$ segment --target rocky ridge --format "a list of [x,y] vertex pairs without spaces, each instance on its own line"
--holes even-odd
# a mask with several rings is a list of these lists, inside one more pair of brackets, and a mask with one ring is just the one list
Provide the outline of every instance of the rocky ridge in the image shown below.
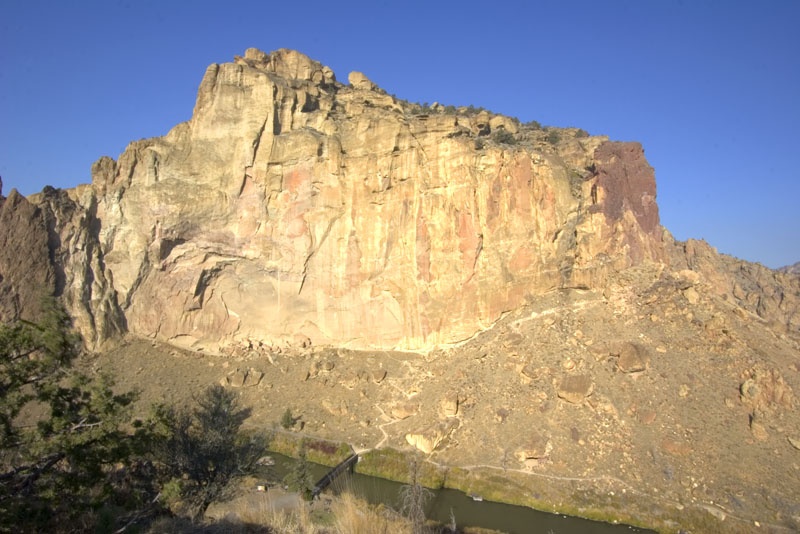
[[793,274],[800,274],[800,262],[798,262],[791,265],[785,266],[779,269],[778,270],[782,272]]

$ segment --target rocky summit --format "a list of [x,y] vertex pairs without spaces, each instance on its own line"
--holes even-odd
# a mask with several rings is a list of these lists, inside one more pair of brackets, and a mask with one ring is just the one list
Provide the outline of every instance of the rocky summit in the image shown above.
[[[800,276],[721,255],[703,241],[676,242],[659,221],[654,173],[638,143],[612,141],[574,128],[546,128],[472,107],[424,106],[397,99],[356,71],[340,83],[330,69],[298,52],[248,50],[231,63],[210,65],[202,79],[192,117],[162,137],[132,142],[117,160],[103,157],[92,166],[92,183],[69,190],[47,189],[26,199],[13,191],[0,199],[0,320],[36,319],[41,290],[61,298],[88,347],[116,357],[104,363],[125,374],[135,340],[148,339],[185,365],[181,372],[253,392],[254,422],[277,421],[282,407],[258,403],[264,388],[301,407],[300,388],[321,402],[303,407],[307,433],[369,447],[417,448],[444,465],[492,469],[505,476],[542,477],[517,492],[556,509],[591,493],[586,506],[664,530],[709,519],[716,529],[747,532],[756,522],[778,530],[800,528],[800,421],[795,394],[800,388]],[[214,360],[242,362],[222,374]],[[175,392],[180,384],[161,387],[146,380],[139,385]],[[200,364],[186,354],[201,354],[214,361]],[[134,368],[147,359],[137,351]]]

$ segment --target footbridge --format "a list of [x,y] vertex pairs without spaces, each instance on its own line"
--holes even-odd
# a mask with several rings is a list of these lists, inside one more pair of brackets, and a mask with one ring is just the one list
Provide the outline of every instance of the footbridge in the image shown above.
[[340,474],[347,470],[352,470],[352,467],[358,462],[359,458],[358,454],[353,454],[333,468],[323,477],[318,481],[312,490],[312,499],[318,497],[321,492],[331,484],[333,480],[337,478]]

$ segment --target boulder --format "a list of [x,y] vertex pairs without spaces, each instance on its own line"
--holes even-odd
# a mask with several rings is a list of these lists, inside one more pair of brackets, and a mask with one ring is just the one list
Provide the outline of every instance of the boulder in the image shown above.
[[586,375],[570,375],[562,378],[558,386],[557,391],[558,397],[572,404],[581,404],[587,397],[591,395],[594,389],[594,384],[590,376]]
[[249,369],[241,369],[237,368],[226,375],[220,382],[223,386],[227,385],[233,387],[239,388],[244,387],[253,387],[259,385],[264,375],[264,373],[259,370],[251,368]]
[[372,371],[371,375],[374,383],[378,384],[382,383],[385,379],[387,375],[387,371],[384,369],[377,369]]
[[743,380],[740,386],[740,397],[742,402],[754,411],[763,411],[781,408],[792,408],[795,403],[794,393],[791,387],[785,380],[779,370],[757,366],[743,373]]
[[370,91],[375,89],[376,87],[362,72],[352,71],[348,76],[348,81],[352,87],[358,90],[365,90]]
[[391,409],[391,415],[395,418],[401,420],[406,419],[414,415],[418,412],[419,408],[419,404],[413,403],[408,402],[406,403],[402,403],[395,406]]
[[522,462],[533,459],[540,459],[548,456],[552,449],[552,444],[548,437],[538,432],[533,432],[521,448],[517,452],[518,459]]
[[459,411],[459,395],[455,392],[449,392],[445,397],[441,399],[440,406],[442,413],[445,417],[453,417],[457,415]]
[[650,357],[646,348],[636,343],[627,342],[622,344],[619,350],[619,355],[617,361],[617,366],[623,373],[631,373],[645,371],[649,365]]
[[405,436],[407,443],[425,454],[431,454],[441,443],[444,437],[441,427],[431,427],[418,433],[409,433]]

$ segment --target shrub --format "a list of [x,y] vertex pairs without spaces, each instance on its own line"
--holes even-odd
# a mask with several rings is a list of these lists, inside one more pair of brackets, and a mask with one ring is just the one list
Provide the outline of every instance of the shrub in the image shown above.
[[560,142],[561,138],[561,137],[560,133],[556,130],[551,130],[553,129],[549,130],[546,137],[546,141],[552,145],[556,145]]
[[161,468],[161,480],[165,482],[165,489],[176,480],[180,480],[180,496],[192,520],[201,519],[209,505],[216,500],[227,498],[231,480],[254,472],[257,460],[267,450],[264,436],[246,436],[239,431],[250,410],[239,408],[236,394],[218,385],[207,388],[196,400],[197,407],[192,410],[175,408],[162,405],[157,406],[151,422],[154,455]]
[[280,424],[286,431],[293,427],[295,423],[295,419],[292,414],[291,409],[287,407],[285,411],[282,416]]
[[509,132],[504,129],[500,129],[493,132],[492,138],[495,142],[503,144],[512,145],[517,143],[515,136],[510,132]]

